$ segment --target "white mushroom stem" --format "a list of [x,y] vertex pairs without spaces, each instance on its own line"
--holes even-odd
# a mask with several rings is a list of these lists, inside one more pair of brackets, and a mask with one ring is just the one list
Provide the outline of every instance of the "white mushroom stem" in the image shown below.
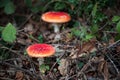
[[54,28],[54,32],[56,33],[55,40],[59,40],[61,37],[59,31],[60,33],[60,28],[59,30],[60,25],[56,23],[53,23],[52,25]]
[[39,66],[43,64],[44,62],[44,58],[39,58],[37,59],[39,63]]
[[60,31],[59,27],[60,27],[57,23],[53,23],[52,26],[54,27],[54,31],[55,33],[59,33]]

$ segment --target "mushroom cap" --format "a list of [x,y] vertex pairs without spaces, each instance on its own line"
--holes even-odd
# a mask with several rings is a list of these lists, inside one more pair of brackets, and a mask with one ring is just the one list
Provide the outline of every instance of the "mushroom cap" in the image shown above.
[[47,12],[43,14],[41,18],[42,18],[42,20],[47,22],[54,23],[64,23],[70,21],[71,19],[70,15],[64,12],[57,12],[51,11],[53,12]]
[[48,57],[54,54],[55,52],[54,46],[53,48],[51,45],[45,44],[32,44],[34,45],[30,45],[26,50],[29,56],[34,57]]

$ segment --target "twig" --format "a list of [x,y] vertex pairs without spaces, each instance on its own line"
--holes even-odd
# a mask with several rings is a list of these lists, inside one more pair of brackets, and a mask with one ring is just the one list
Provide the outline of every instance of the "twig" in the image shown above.
[[30,57],[27,57],[30,63],[30,65],[33,69],[33,73],[36,74],[35,66],[34,66],[32,61]]
[[17,60],[22,59],[20,58],[10,58],[12,59],[8,59],[4,60],[5,62]]
[[98,31],[100,31],[104,29],[108,24],[110,22],[107,22],[104,26],[103,24],[103,28],[102,26]]
[[31,38],[30,35],[26,33],[22,32],[21,31],[22,34],[35,41],[38,43],[39,43],[39,40],[38,40],[32,36]]
[[23,56],[21,54],[17,54],[23,51],[19,51],[13,50],[7,47],[3,46],[3,47],[0,48],[6,49],[18,55],[19,56]]
[[102,31],[105,33],[116,34],[118,34],[118,32],[112,31]]
[[120,40],[117,41],[111,45],[106,48],[109,49],[109,50],[114,47],[119,46],[120,46]]
[[31,13],[27,18],[19,27],[19,29],[30,19],[33,15],[33,13]]
[[22,71],[27,73],[33,77],[34,79],[38,78],[37,79],[41,78],[35,74],[31,73],[30,71],[19,67],[8,63],[4,61],[0,61],[0,64],[3,65],[3,64],[6,65],[10,66],[17,69],[22,70]]
[[115,69],[117,73],[118,74],[119,74],[119,70],[118,69],[114,63],[111,59],[107,54],[105,54],[110,61],[113,65],[113,66]]
[[[56,61],[52,66],[50,70],[50,72],[51,72],[57,63],[59,61]],[[60,60],[64,55],[64,52],[58,59]],[[49,72],[49,74],[50,74],[50,73]]]
[[1,80],[16,80],[14,79],[7,78],[3,77],[0,77]]
[[[111,48],[116,48],[114,47],[120,46],[120,40],[117,41],[111,45],[106,48],[106,50],[109,50],[110,52]],[[105,54],[110,61],[113,65],[113,66],[118,74],[120,73],[114,62],[112,60],[107,54]]]

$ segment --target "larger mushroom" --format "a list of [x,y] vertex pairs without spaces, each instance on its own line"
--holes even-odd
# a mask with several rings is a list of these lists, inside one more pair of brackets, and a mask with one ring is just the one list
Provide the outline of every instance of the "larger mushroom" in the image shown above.
[[32,44],[34,45],[30,45],[26,50],[29,56],[33,57],[37,57],[39,62],[39,65],[43,64],[44,59],[42,58],[47,57],[48,57],[54,54],[55,52],[54,46],[53,48],[51,45],[45,44]]
[[71,19],[70,15],[64,12],[57,12],[51,11],[53,12],[48,12],[44,13],[41,17],[42,20],[47,22],[52,23],[52,24],[54,27],[54,32],[56,33],[55,40],[59,40],[61,38],[59,32],[60,31],[59,28],[58,24],[67,22],[71,20]]

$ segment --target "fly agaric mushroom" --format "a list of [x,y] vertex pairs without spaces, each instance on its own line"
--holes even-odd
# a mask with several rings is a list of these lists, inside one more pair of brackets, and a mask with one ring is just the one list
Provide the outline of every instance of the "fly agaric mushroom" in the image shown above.
[[55,36],[55,40],[59,39],[58,40],[60,39],[59,28],[58,24],[60,23],[64,23],[70,21],[71,19],[70,15],[64,12],[57,12],[51,11],[53,12],[47,12],[45,13],[41,16],[42,20],[47,22],[52,23],[52,24],[54,27],[54,32],[58,34]]
[[44,59],[42,58],[44,57],[48,57],[54,54],[55,52],[54,46],[53,48],[51,45],[45,44],[32,44],[34,45],[30,45],[26,50],[29,56],[34,57],[38,57],[39,65],[43,64]]

